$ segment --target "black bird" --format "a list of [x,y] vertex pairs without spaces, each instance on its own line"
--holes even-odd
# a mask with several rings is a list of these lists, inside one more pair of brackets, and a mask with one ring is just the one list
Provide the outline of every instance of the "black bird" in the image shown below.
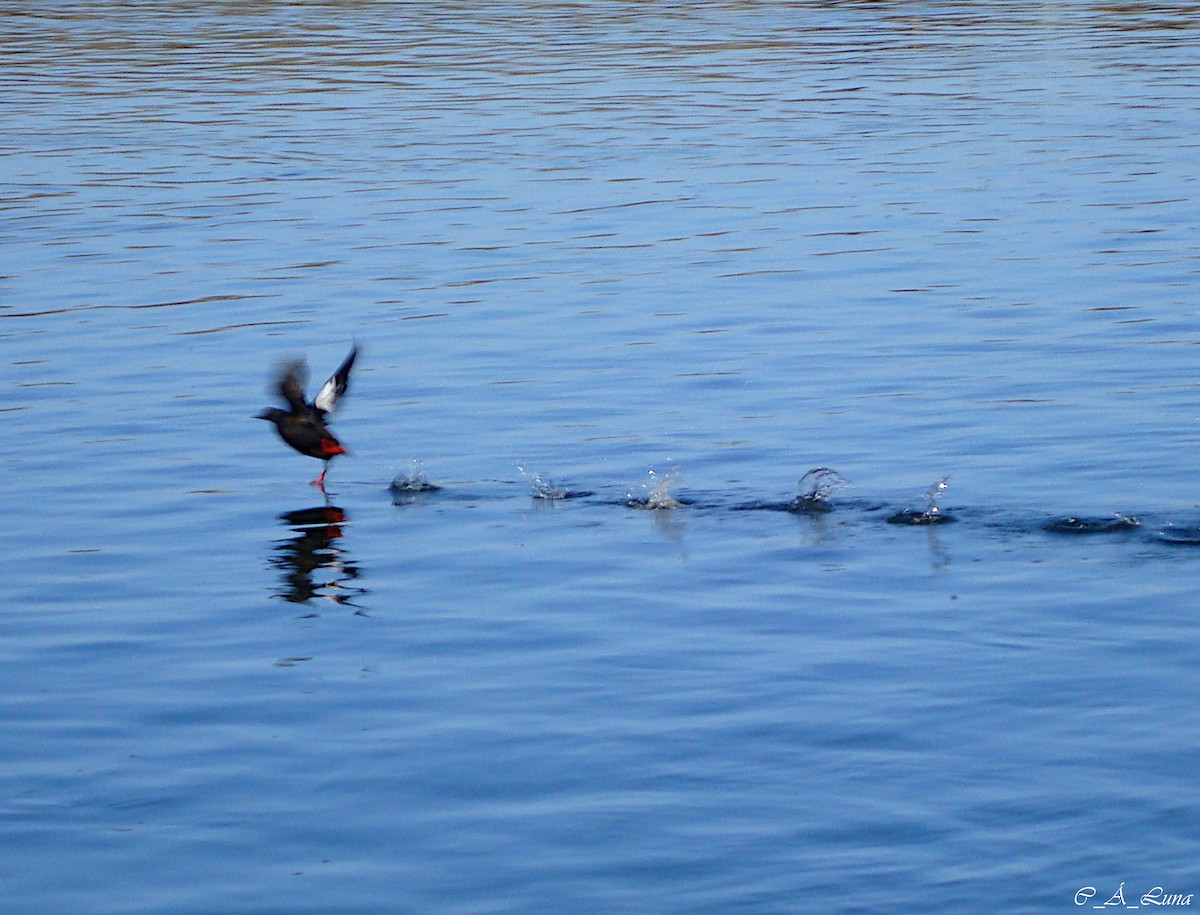
[[324,479],[331,460],[335,455],[349,453],[327,427],[327,418],[334,410],[338,401],[346,392],[350,373],[358,352],[355,345],[342,364],[321,388],[312,402],[307,402],[305,395],[308,372],[305,360],[296,360],[281,366],[277,385],[278,394],[288,403],[288,410],[273,407],[265,410],[255,417],[273,422],[282,440],[300,453],[325,461],[323,472],[311,483],[324,491]]

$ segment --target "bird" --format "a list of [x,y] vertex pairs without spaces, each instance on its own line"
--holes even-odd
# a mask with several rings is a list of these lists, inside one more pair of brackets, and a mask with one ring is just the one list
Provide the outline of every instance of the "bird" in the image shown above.
[[330,378],[324,383],[311,403],[306,400],[305,392],[307,385],[308,372],[306,362],[302,359],[291,361],[280,366],[276,388],[277,392],[290,409],[268,408],[255,417],[272,422],[283,441],[301,454],[317,458],[326,463],[320,475],[310,483],[324,491],[324,481],[332,457],[349,452],[327,427],[327,418],[334,410],[340,398],[346,393],[350,373],[358,354],[358,346],[354,345],[349,354]]

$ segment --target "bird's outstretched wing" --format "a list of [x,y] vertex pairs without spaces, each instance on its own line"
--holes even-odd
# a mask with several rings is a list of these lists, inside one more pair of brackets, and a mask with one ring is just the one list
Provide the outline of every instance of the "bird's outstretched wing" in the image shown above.
[[334,411],[339,399],[346,393],[350,373],[358,353],[356,344],[338,369],[323,385],[314,400],[314,405],[317,409],[327,413]]
[[308,378],[307,364],[302,359],[292,361],[281,365],[278,372],[277,390],[280,395],[288,404],[294,414],[304,413],[307,407],[305,395]]

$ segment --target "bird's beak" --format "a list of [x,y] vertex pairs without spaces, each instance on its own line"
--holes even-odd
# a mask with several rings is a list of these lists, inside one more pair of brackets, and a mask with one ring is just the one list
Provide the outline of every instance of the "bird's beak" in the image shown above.
[[270,414],[265,411],[257,414],[253,417],[262,420],[270,420],[271,418]]

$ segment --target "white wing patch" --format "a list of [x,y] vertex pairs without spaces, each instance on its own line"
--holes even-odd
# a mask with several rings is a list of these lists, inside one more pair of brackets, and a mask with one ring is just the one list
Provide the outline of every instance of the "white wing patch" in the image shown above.
[[317,409],[329,413],[333,412],[339,399],[347,389],[350,372],[357,355],[357,347],[356,345],[334,374],[323,385],[314,399],[313,404]]
[[314,400],[314,407],[325,412],[333,412],[336,406],[339,394],[336,377],[332,377],[326,381],[317,394]]

